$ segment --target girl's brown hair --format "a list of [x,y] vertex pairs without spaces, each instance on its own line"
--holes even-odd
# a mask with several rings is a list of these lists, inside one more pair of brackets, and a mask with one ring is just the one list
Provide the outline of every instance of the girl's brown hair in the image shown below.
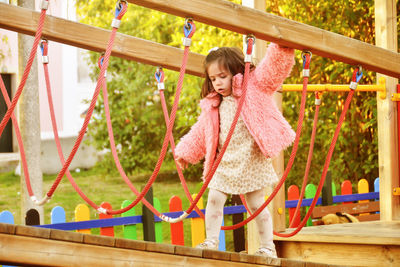
[[[244,74],[245,66],[244,60],[244,56],[242,52],[239,48],[233,47],[222,47],[212,51],[207,55],[203,64],[204,69],[205,73],[205,79],[202,87],[201,96],[202,98],[206,97],[210,93],[214,91],[214,89],[211,80],[209,79],[208,70],[209,65],[214,62],[218,62],[219,65],[229,71],[234,76],[239,73]],[[255,67],[251,64],[251,70]]]

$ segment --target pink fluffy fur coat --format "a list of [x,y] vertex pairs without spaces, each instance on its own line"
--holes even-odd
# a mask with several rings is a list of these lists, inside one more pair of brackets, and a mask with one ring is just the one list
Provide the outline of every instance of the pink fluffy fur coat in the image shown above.
[[[268,48],[265,56],[257,67],[249,73],[248,87],[241,113],[241,116],[250,133],[258,145],[263,154],[267,157],[274,157],[284,149],[291,145],[295,137],[295,133],[289,124],[285,119],[277,107],[273,99],[273,93],[281,87],[285,78],[290,74],[294,61],[294,50],[289,48],[282,48],[275,44],[271,43]],[[220,98],[216,92],[212,92],[200,101],[201,113],[197,121],[186,135],[182,137],[175,150],[175,155],[182,158],[193,165],[197,163],[205,157],[203,175],[203,179],[207,174],[213,165],[217,152],[219,133],[219,110]],[[233,77],[232,84],[232,93],[238,103],[243,91],[242,84],[243,78],[243,74],[238,74]]]

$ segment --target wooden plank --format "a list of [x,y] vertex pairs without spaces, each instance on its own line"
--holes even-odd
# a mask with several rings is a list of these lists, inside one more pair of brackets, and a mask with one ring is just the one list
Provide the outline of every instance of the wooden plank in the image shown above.
[[[197,21],[243,34],[253,34],[257,38],[264,40],[271,41],[300,50],[308,50],[315,54],[326,57],[353,65],[360,65],[369,70],[378,72],[395,77],[400,77],[400,54],[363,42],[315,27],[270,14],[223,0],[193,0],[189,1],[183,0],[128,0],[128,2],[175,15],[183,17],[190,17]],[[210,14],[218,14],[218,16],[210,16]],[[395,4],[391,7],[394,9]]]
[[[388,97],[382,100],[377,96],[378,152],[380,186],[381,220],[391,221],[392,220],[400,220],[400,198],[393,195],[392,189],[399,186],[399,156],[397,152],[398,133],[397,128],[397,113],[396,104],[389,97],[396,92],[397,79],[378,74],[376,79],[385,78]],[[397,21],[396,8],[396,0],[375,0],[375,38],[377,46],[393,51],[398,51]],[[400,60],[396,59],[398,63]]]
[[[303,242],[282,241],[277,243],[282,255],[280,256],[293,260],[318,262],[320,263],[345,266],[397,266],[397,263],[400,262],[400,246],[394,246],[371,245],[357,244],[331,243]],[[282,262],[282,266],[297,266],[292,264],[284,265],[284,259]],[[306,267],[310,265],[302,265]]]
[[[400,222],[376,221],[369,221],[371,222],[366,222],[343,224],[321,225],[323,226],[304,227],[299,233],[292,237],[286,238],[274,236],[275,241],[281,240],[284,241],[309,242],[326,243],[366,244],[387,245],[391,245],[400,246]],[[293,231],[293,229],[289,229],[284,233],[289,233]]]
[[[182,62],[183,50],[123,34],[117,33],[113,49],[112,50],[112,56],[118,57],[156,66],[161,66],[168,69],[179,71]],[[111,31],[47,15],[46,18],[43,31],[43,37],[51,40],[81,48],[98,52],[102,52],[105,50]],[[12,5],[0,3],[0,27],[9,30],[34,36],[40,13]],[[186,73],[202,77],[203,73],[202,63],[205,56],[195,53],[190,53],[187,64]]]
[[[48,239],[12,235],[4,234],[0,234],[0,262],[26,266],[95,266],[136,266],[136,265],[153,267],[164,266],[211,266],[220,267],[229,265],[231,267],[259,266],[260,267],[266,265],[253,264],[249,265],[248,263],[227,261],[230,253],[223,252],[219,252],[227,255],[209,255],[211,258],[201,258],[194,256],[180,255],[131,249],[126,249],[82,243],[56,241]],[[137,242],[139,241],[125,240],[132,242]],[[159,246],[162,244],[154,244]],[[167,251],[172,253],[172,250]]]
[[379,207],[380,207],[379,201],[372,201],[374,202],[360,203],[356,203],[344,204],[333,206],[321,206],[315,207],[312,213],[312,218],[320,218],[325,215],[330,213],[343,212],[354,215],[357,215],[362,213],[371,212],[375,212],[379,211]]

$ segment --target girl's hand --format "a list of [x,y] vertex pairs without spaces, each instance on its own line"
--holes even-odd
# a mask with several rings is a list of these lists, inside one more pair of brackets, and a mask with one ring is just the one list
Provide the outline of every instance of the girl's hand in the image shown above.
[[176,157],[176,161],[179,167],[183,170],[188,167],[188,162],[183,159],[184,158]]

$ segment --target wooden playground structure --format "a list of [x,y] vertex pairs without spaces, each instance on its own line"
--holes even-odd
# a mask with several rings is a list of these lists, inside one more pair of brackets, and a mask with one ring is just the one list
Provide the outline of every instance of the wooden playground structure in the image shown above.
[[[396,85],[400,76],[400,55],[397,51],[396,0],[375,0],[376,28],[376,46],[327,31],[222,0],[140,0],[129,0],[128,2],[197,21],[243,34],[252,34],[259,40],[271,41],[300,50],[306,50],[318,55],[353,65],[360,65],[369,70],[378,72],[378,79],[385,76],[386,94],[377,95],[380,193],[380,221],[351,224],[343,224],[305,228],[298,234],[290,238],[275,237],[279,259],[262,263],[260,258],[237,253],[209,252],[184,247],[135,242],[99,237],[90,237],[76,233],[64,233],[60,231],[19,226],[0,225],[0,262],[15,264],[49,265],[42,259],[46,257],[56,260],[64,257],[70,265],[77,264],[77,260],[87,260],[89,264],[104,260],[103,255],[110,254],[110,263],[118,263],[120,259],[129,257],[132,261],[140,261],[145,266],[160,266],[160,264],[173,264],[179,266],[193,266],[203,264],[209,266],[224,266],[228,264],[235,266],[243,266],[247,264],[275,266],[324,266],[324,264],[333,264],[357,266],[395,266],[400,264],[400,205],[397,113],[395,100],[390,97],[396,93]],[[164,68],[179,70],[182,50],[153,42],[118,33],[111,54],[115,56],[157,66],[161,64]],[[111,31],[50,16],[46,16],[42,37],[58,42],[102,53]],[[10,5],[0,3],[0,27],[6,29],[34,36],[39,16],[38,12]],[[284,206],[284,190],[280,191],[273,203],[275,230],[291,233],[291,229],[285,229],[285,213],[279,212]],[[190,52],[187,68],[187,73],[198,76],[202,75],[202,62],[205,56]],[[73,254],[81,249],[91,251],[93,258],[82,258]],[[14,255],[18,247],[24,248]],[[210,14],[220,14],[216,17],[210,17]],[[134,249],[128,253],[126,248]],[[72,251],[65,254],[61,251]],[[22,258],[21,253],[28,256]]]

